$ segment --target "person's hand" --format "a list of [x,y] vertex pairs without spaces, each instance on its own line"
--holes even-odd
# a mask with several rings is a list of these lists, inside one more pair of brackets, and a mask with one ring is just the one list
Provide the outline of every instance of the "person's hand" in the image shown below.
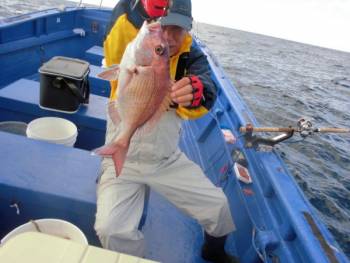
[[171,89],[171,97],[172,101],[183,107],[200,107],[203,96],[203,85],[200,79],[196,76],[191,75],[191,76],[184,77],[178,81],[174,83]]
[[190,106],[193,100],[193,89],[191,83],[191,81],[189,77],[183,77],[183,78],[176,82],[175,82],[171,88],[171,100],[181,106],[185,107]]

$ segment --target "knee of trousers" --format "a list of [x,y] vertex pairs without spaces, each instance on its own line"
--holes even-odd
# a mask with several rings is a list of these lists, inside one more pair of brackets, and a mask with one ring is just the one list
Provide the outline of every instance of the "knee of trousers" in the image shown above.
[[99,224],[95,224],[95,229],[100,241],[103,248],[128,254],[140,257],[144,257],[144,242],[143,235],[140,231],[136,230],[125,229],[121,230],[122,229],[116,230],[115,225],[111,226],[110,224],[103,224],[97,223]]
[[227,198],[222,191],[222,194],[214,198],[211,203],[211,207],[208,210],[208,217],[209,217],[207,222],[211,222],[204,225],[205,231],[210,235],[218,237],[226,235],[231,232],[235,230],[235,226],[233,220],[230,210],[229,204]]
[[117,220],[110,220],[107,219],[103,220],[97,220],[94,227],[97,235],[100,239],[102,243],[106,242],[107,241],[111,238],[118,239],[133,240],[137,240],[142,239],[138,230],[124,223],[116,221]]
[[115,224],[117,222],[112,222],[106,218],[104,219],[98,218],[98,216],[97,215],[96,221],[94,227],[97,235],[101,238],[105,238],[109,236],[114,232]]

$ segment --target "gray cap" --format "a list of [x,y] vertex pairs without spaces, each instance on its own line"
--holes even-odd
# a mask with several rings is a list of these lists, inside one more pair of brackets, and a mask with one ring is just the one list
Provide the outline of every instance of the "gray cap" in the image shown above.
[[192,27],[192,22],[193,20],[191,12],[191,0],[172,0],[172,4],[168,12],[167,16],[161,18],[160,21],[161,25],[165,26],[169,25],[173,25],[181,27],[188,31],[190,31]]

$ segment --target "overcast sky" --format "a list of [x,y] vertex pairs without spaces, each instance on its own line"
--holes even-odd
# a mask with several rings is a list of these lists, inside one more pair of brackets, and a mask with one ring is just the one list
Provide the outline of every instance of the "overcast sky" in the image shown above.
[[[212,1],[206,0],[192,0],[193,8],[193,16],[196,21],[223,26],[246,31],[277,37],[334,49],[350,52],[350,0],[216,0]],[[109,7],[113,7],[119,0],[103,0],[103,5]],[[84,0],[85,3],[92,3],[99,4],[101,0]]]

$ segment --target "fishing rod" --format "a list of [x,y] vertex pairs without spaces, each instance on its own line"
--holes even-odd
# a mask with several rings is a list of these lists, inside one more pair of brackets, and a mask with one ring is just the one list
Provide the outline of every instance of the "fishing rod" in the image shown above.
[[[264,144],[268,145],[273,146],[278,143],[290,138],[295,134],[293,133],[299,133],[301,137],[305,138],[316,133],[350,133],[350,129],[348,128],[322,127],[324,128],[314,128],[312,122],[302,117],[297,123],[297,127],[291,127],[293,126],[285,127],[255,127],[251,124],[248,124],[244,127],[240,127],[239,131],[245,135],[246,141],[246,147],[253,147],[259,144]],[[253,135],[253,132],[258,133],[262,132],[283,133],[279,135],[271,138],[267,138],[259,136]]]

